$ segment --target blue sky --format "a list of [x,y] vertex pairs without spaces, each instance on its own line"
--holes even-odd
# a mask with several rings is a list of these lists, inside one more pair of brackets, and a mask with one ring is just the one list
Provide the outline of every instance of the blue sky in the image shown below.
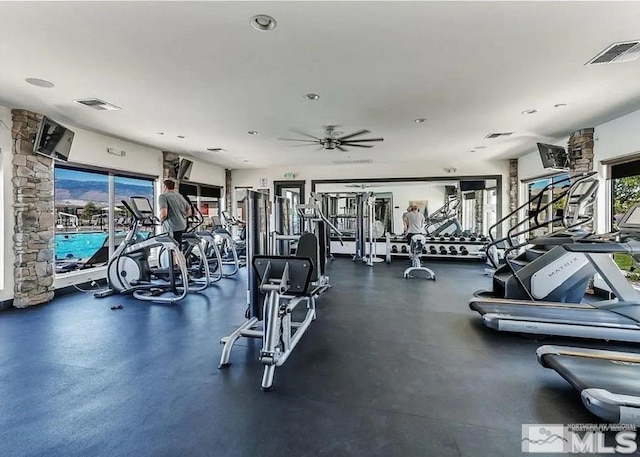
[[[78,181],[108,183],[108,176],[103,174],[59,168],[55,168],[55,179],[66,180],[73,180]],[[116,184],[120,183],[123,184],[148,186],[150,181],[133,178],[117,177],[115,179]]]

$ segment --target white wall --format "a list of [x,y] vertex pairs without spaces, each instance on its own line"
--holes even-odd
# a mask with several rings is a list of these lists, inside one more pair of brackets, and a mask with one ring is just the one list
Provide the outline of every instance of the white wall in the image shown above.
[[[158,150],[117,139],[71,126],[69,126],[75,133],[69,158],[69,162],[97,166],[111,169],[157,176],[162,176],[162,153]],[[107,148],[125,151],[126,156],[118,156],[107,153]]]
[[0,268],[0,301],[8,300],[13,298],[13,289],[14,285],[13,276],[13,265],[15,257],[13,253],[13,243],[14,221],[13,210],[12,206],[13,202],[12,171],[12,141],[11,134],[9,129],[12,128],[12,121],[11,110],[0,105],[0,120],[5,125],[0,125],[0,196],[3,206],[3,211],[0,211],[0,227],[2,231],[0,246],[0,258],[3,262]]
[[194,163],[191,172],[189,181],[195,183],[215,185],[220,186],[224,189],[225,183],[225,169],[219,166],[207,163],[197,161],[189,157]]

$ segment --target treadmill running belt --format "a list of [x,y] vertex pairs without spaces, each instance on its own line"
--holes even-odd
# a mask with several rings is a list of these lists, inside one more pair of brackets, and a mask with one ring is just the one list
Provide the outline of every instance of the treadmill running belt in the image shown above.
[[604,389],[612,393],[625,395],[640,396],[640,364],[620,361],[554,354],[545,354],[544,363],[557,372],[575,388],[579,391],[590,388]]
[[518,318],[529,318],[536,321],[565,322],[580,325],[624,325],[636,327],[640,330],[640,326],[633,320],[614,312],[592,308],[558,308],[546,306],[497,304],[489,303],[476,302],[471,304],[471,308],[482,315],[491,313],[510,316]]

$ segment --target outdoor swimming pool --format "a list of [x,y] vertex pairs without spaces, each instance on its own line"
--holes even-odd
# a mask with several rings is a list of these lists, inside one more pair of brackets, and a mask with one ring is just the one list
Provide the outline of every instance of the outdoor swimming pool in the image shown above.
[[56,233],[54,238],[55,244],[54,249],[56,260],[87,260],[97,252],[103,245],[107,239],[107,234],[103,232],[75,232],[73,233]]

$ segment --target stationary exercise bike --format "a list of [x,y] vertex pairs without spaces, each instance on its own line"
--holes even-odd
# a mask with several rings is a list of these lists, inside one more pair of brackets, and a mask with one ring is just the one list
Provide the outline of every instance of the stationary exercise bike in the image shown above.
[[[152,236],[145,239],[140,233],[142,227],[154,227],[160,223],[154,215],[150,202],[146,197],[131,197],[129,203],[123,200],[122,204],[132,215],[132,221],[130,229],[125,239],[118,247],[109,261],[107,269],[108,290],[98,292],[93,296],[100,298],[116,293],[126,294],[131,293],[135,299],[168,303],[176,302],[186,297],[188,290],[188,279],[186,260],[175,240],[166,234]],[[152,270],[149,265],[149,253],[152,248],[159,248],[165,250],[171,266],[175,258],[178,273],[173,268]]]
[[426,237],[420,234],[416,234],[411,237],[410,244],[411,266],[404,271],[403,276],[405,279],[414,277],[410,274],[416,271],[422,271],[428,274],[426,278],[434,280],[436,279],[435,273],[429,268],[421,266],[420,258],[426,246]]

